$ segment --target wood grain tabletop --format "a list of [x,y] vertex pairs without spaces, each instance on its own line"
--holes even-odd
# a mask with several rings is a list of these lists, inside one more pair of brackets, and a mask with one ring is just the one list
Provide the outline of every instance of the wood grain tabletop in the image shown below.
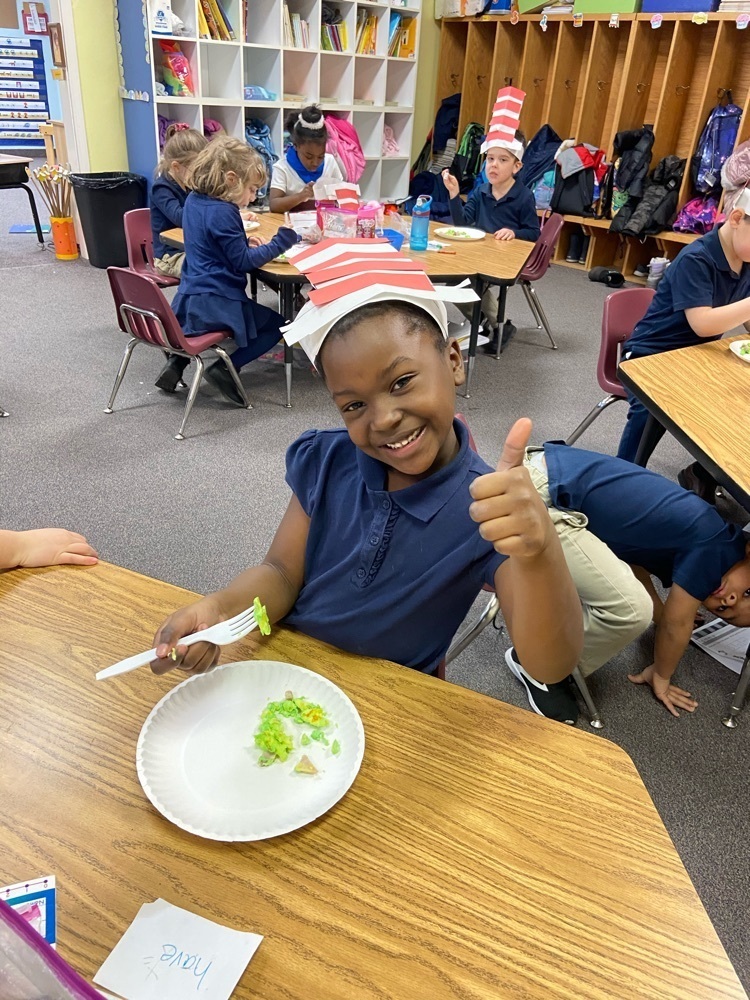
[[[622,362],[620,367],[627,383],[652,412],[658,410],[669,430],[684,437],[683,443],[701,460],[700,452],[730,479],[746,497],[750,496],[750,364],[735,356],[729,346],[731,340],[749,339],[746,335]],[[689,447],[691,442],[698,450]]]
[[[402,250],[412,258],[424,261],[426,273],[432,278],[446,280],[477,275],[503,283],[514,283],[535,245],[531,242],[518,240],[496,241],[488,234],[484,240],[468,242],[439,240],[449,244],[446,248],[454,253],[440,253],[433,251],[411,251],[406,241]],[[258,216],[259,226],[253,233],[265,239],[272,238],[280,226],[284,224],[284,216],[276,213],[263,213]],[[289,263],[273,261],[261,268],[264,273],[280,278],[303,280],[299,272]],[[162,237],[167,244],[179,249],[185,248],[182,229],[176,228],[162,232]],[[444,224],[434,222],[430,224],[430,238],[439,239],[434,232]]]
[[362,716],[366,737],[365,761],[351,789],[327,815],[292,834],[262,842],[230,844],[201,840],[172,825],[153,809],[140,788],[135,769],[135,746],[144,718],[180,675],[156,677],[145,668],[106,682],[94,682],[96,670],[146,647],[166,614],[195,596],[171,585],[102,562],[96,566],[11,571],[0,574],[0,786],[1,816],[0,885],[54,873],[58,880],[59,953],[91,978],[144,902],[160,897],[230,926],[265,936],[234,994],[240,1000],[561,1000],[565,998],[706,1000],[746,996],[631,760],[615,745],[473,692],[386,662],[356,658],[280,627],[267,639],[248,638],[224,651],[225,662],[256,657],[298,663],[329,677],[350,696]]

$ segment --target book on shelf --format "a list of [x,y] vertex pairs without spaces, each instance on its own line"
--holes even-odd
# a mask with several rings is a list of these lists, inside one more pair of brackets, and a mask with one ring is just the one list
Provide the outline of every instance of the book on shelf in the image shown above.
[[401,27],[397,34],[397,39],[398,43],[392,55],[401,58],[413,59],[415,57],[417,36],[417,22],[415,17],[403,18]]
[[354,98],[353,104],[363,106],[370,106],[374,105],[374,100],[370,99]]
[[388,52],[389,56],[393,56],[397,54],[397,50],[400,41],[399,34],[402,19],[400,14],[394,11],[390,11],[390,17],[388,47]]
[[376,54],[377,34],[377,16],[368,14],[366,10],[358,7],[357,22],[357,31],[356,50],[357,54],[372,55]]
[[205,38],[207,39],[211,37],[202,4],[198,4],[198,33],[200,38]]
[[215,20],[211,5],[209,0],[200,0],[200,5],[203,11],[208,33],[211,39],[220,40],[221,37],[217,22]]
[[304,103],[308,100],[304,94],[285,92],[283,95],[283,101],[291,103]]
[[235,40],[236,36],[232,25],[226,13],[226,0],[215,0],[220,16],[222,19],[228,38],[224,40]]
[[209,5],[214,23],[218,32],[218,40],[230,41],[230,36],[219,7],[218,0],[208,0]]

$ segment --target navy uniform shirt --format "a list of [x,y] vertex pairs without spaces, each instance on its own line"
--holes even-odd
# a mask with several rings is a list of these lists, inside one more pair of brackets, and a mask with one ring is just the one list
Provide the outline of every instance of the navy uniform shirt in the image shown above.
[[533,192],[518,181],[514,181],[513,185],[503,198],[497,200],[492,193],[490,182],[480,184],[469,196],[464,206],[459,196],[449,201],[452,220],[455,225],[463,225],[474,226],[489,233],[493,233],[504,228],[512,229],[517,239],[536,241],[541,233]]
[[479,535],[478,525],[469,518],[469,486],[477,477],[493,470],[470,449],[464,424],[453,421],[461,448],[453,461],[424,480],[402,490],[387,492],[387,466],[356,448],[345,430],[307,431],[287,451],[287,481],[311,521],[305,557],[305,579],[296,603],[284,622],[309,635],[356,654],[384,658],[428,672],[437,666],[484,583],[494,588],[494,574],[504,557]]
[[161,175],[155,180],[151,190],[150,205],[154,257],[159,259],[168,254],[174,254],[176,251],[162,243],[160,234],[165,230],[182,227],[182,213],[188,192],[169,176]]
[[720,337],[698,337],[689,324],[684,310],[699,307],[716,307],[723,306],[750,296],[750,265],[744,264],[739,275],[731,270],[719,238],[719,229],[716,228],[681,251],[673,263],[667,267],[644,319],[637,325],[631,337],[623,346],[623,353],[629,352],[633,358],[708,342]]
[[689,491],[655,473],[618,458],[547,442],[544,446],[552,502],[555,507],[582,512],[589,519],[588,529],[626,563],[643,567],[668,587],[676,582],[697,601],[702,601],[719,587],[723,574],[745,556],[745,541],[741,528],[726,523],[714,508]]

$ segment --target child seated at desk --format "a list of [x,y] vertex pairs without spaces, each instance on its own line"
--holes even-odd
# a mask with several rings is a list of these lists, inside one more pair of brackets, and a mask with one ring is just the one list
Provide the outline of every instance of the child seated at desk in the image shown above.
[[[696,240],[682,251],[666,270],[646,315],[622,347],[623,359],[636,358],[695,345],[718,339],[725,333],[740,325],[750,328],[750,190],[744,188],[737,196],[722,225]],[[628,391],[629,408],[626,425],[619,444],[618,457],[634,462],[649,413],[644,404]],[[680,484],[693,490],[709,502],[713,502],[715,486],[710,476],[696,463],[680,473]],[[645,458],[646,462],[658,440],[658,436]]]
[[161,241],[161,233],[169,229],[182,227],[183,208],[188,194],[187,183],[191,167],[197,154],[207,146],[207,141],[203,135],[183,123],[174,123],[167,128],[165,145],[156,172],[156,178],[152,187],[150,201],[154,264],[154,269],[165,276],[180,277],[185,255],[184,251],[174,252]]
[[[556,682],[571,672],[579,657],[582,642],[581,611],[552,523],[521,462],[531,423],[520,420],[509,433],[496,471],[471,450],[467,428],[454,418],[456,387],[464,382],[464,369],[458,342],[448,339],[445,301],[476,299],[471,289],[433,288],[425,274],[412,274],[409,287],[389,285],[387,276],[361,273],[362,263],[352,263],[355,291],[340,295],[341,268],[328,287],[313,278],[316,289],[286,333],[287,342],[301,344],[319,371],[343,419],[345,429],[306,432],[288,449],[285,468],[292,496],[265,559],[219,591],[171,615],[155,635],[159,657],[151,666],[158,674],[176,666],[168,654],[174,646],[178,664],[188,671],[206,671],[219,659],[214,645],[179,646],[180,639],[203,625],[222,621],[251,605],[256,594],[267,607],[269,617],[355,654],[385,658],[433,674],[476,596],[485,583],[497,590],[507,625],[530,676],[542,684]],[[317,250],[330,250],[330,241],[307,251],[309,266],[299,268],[310,275]],[[351,247],[342,246],[334,264],[352,257]]]
[[[442,177],[449,194],[451,215],[453,224],[473,226],[492,234],[495,239],[503,241],[516,239],[536,241],[541,233],[534,196],[530,189],[515,181],[515,176],[521,168],[526,143],[522,133],[517,128],[524,97],[523,92],[511,87],[499,90],[487,135],[480,151],[486,154],[485,166],[487,182],[477,186],[469,196],[465,205],[460,201],[458,180],[447,170],[443,171]],[[497,320],[499,293],[497,287],[489,286],[482,298],[482,310],[494,332],[494,344],[487,345],[486,349],[494,353],[497,347]]]
[[269,197],[269,207],[272,212],[300,211],[315,208],[313,186],[320,181],[340,181],[344,179],[338,163],[333,155],[326,152],[328,134],[323,113],[317,106],[311,105],[301,110],[290,113],[285,122],[291,143],[285,153],[273,166]]
[[[280,314],[251,300],[246,293],[248,273],[271,261],[299,240],[291,228],[281,227],[268,244],[255,237],[246,238],[240,209],[255,199],[259,187],[266,181],[266,170],[260,155],[239,139],[219,135],[195,159],[189,181],[190,191],[183,210],[183,226],[186,255],[179,291],[171,305],[187,337],[224,329],[237,345],[231,357],[236,370],[270,350],[280,339],[284,321]],[[226,365],[220,359],[206,369],[205,377],[231,402],[244,407],[244,402]],[[156,382],[157,387],[173,393],[189,360],[181,355],[172,355]]]

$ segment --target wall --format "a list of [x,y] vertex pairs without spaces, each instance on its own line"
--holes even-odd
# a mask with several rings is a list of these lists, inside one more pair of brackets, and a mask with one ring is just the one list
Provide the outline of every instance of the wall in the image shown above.
[[[83,109],[90,172],[127,170],[128,164],[122,103],[119,93],[120,82],[118,56],[115,38],[115,0],[71,0],[77,53],[77,65]],[[129,0],[133,4],[140,6],[139,0]]]
[[420,46],[412,143],[412,164],[421,150],[434,123],[436,86],[440,38],[440,21],[434,18],[434,10],[435,0],[423,0],[422,7]]

